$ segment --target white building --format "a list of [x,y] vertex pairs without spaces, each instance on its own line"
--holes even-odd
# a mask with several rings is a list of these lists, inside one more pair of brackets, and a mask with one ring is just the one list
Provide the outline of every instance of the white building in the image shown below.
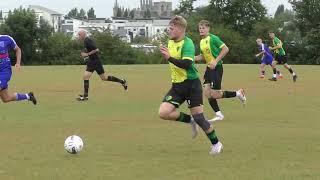
[[57,12],[47,8],[37,5],[29,5],[28,9],[34,10],[38,20],[38,24],[40,20],[44,20],[46,21],[53,27],[54,31],[55,32],[56,32],[60,31],[61,27],[62,17],[63,19],[63,14]]
[[159,19],[157,20],[142,20],[132,21],[125,23],[124,28],[129,36],[131,41],[133,39],[137,36],[140,36],[149,38],[154,39],[158,39],[156,38],[164,33],[166,33],[169,23],[170,20],[164,19],[163,20]]
[[94,30],[97,31],[102,31],[108,29],[112,30],[114,27],[115,26],[111,23],[107,23],[105,18],[98,18],[89,20],[69,19],[66,19],[62,21],[61,28],[61,32],[66,33],[64,34],[69,34],[74,37],[76,36],[78,31],[81,29],[83,29],[89,32]]

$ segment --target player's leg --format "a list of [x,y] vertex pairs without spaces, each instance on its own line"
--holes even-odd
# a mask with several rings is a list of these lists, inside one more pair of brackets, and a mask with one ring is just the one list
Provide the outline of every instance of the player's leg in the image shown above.
[[106,74],[102,65],[101,63],[97,68],[96,70],[101,79],[101,80],[106,81],[116,82],[121,84],[124,88],[126,91],[128,87],[127,81],[125,79],[121,79],[114,76],[108,75]]
[[271,66],[273,70],[273,77],[268,80],[273,81],[277,81],[277,76],[276,78],[277,73],[277,69],[276,68],[278,61],[277,60],[273,60],[271,64]]
[[32,92],[28,93],[11,93],[7,90],[9,89],[8,88],[0,90],[0,94],[1,100],[5,103],[7,103],[13,101],[20,101],[27,100],[32,101],[32,102],[35,106],[37,103],[37,101],[33,93]]
[[83,86],[84,90],[83,91],[83,95],[78,95],[80,96],[76,99],[79,101],[84,101],[88,100],[89,90],[89,81],[92,75],[94,70],[92,68],[88,67],[87,66],[87,70],[84,72],[83,77]]
[[284,67],[290,72],[291,76],[292,74],[293,80],[295,83],[297,79],[297,75],[296,74],[291,67],[287,62],[285,58],[284,62],[285,60]]
[[211,85],[209,84],[205,84],[204,87],[204,92],[205,96],[208,100],[209,103],[211,107],[214,111],[215,113],[215,117],[212,119],[208,121],[212,121],[223,120],[224,118],[224,116],[220,110],[217,100],[218,99],[213,98],[210,93],[211,93]]
[[192,89],[190,92],[190,99],[188,102],[190,110],[191,113],[195,121],[201,128],[205,133],[210,141],[212,145],[209,153],[213,155],[216,154],[220,153],[223,148],[222,144],[220,143],[216,134],[215,131],[210,123],[205,118],[203,112],[203,105],[202,92],[200,80],[195,80],[192,85]]
[[164,98],[162,103],[159,108],[159,117],[164,120],[168,120],[181,122],[186,123],[190,123],[192,130],[192,138],[195,138],[197,135],[197,131],[196,124],[192,117],[188,114],[178,111],[178,107],[185,101],[185,97],[183,97],[183,93],[186,89],[183,87],[180,88],[172,87],[169,91]]
[[239,89],[238,91],[222,91],[221,88],[222,76],[223,72],[223,68],[221,65],[221,70],[217,72],[221,73],[220,74],[220,75],[215,77],[217,78],[212,80],[217,82],[213,82],[213,89],[211,91],[211,97],[215,99],[230,98],[238,97],[240,101],[244,104],[246,103],[246,99],[245,94],[243,89]]
[[204,76],[204,94],[206,98],[207,98],[210,105],[214,112],[215,112],[216,115],[217,116],[210,120],[214,121],[218,120],[222,120],[224,117],[220,110],[217,100],[215,98],[211,97],[210,93],[212,88],[213,84],[217,83],[216,78],[217,80],[216,76],[219,76],[216,70],[212,70],[207,67],[207,69]]
[[271,67],[273,68],[273,72],[276,71],[276,77],[281,78],[279,79],[283,78],[283,77],[279,69],[277,69],[276,65],[277,67],[277,63],[273,58],[272,60]]
[[265,76],[265,66],[266,64],[265,63],[261,63],[260,66],[260,78],[264,78]]
[[221,84],[223,72],[223,67],[221,66],[217,66],[216,69],[212,70],[211,71],[208,67],[207,69],[208,75],[205,79],[204,92],[204,93],[207,98],[209,103],[211,107],[214,111],[215,112],[215,116],[214,118],[209,121],[212,121],[222,120],[225,118],[220,110],[217,100],[211,96],[211,91],[212,89],[216,90],[220,90],[221,88]]

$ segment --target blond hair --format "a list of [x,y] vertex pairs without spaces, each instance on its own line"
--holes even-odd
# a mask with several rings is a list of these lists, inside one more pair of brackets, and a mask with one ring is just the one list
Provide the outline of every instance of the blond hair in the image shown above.
[[200,26],[205,26],[210,28],[210,22],[206,20],[202,20],[197,24]]
[[169,23],[171,25],[177,26],[185,30],[187,27],[187,23],[186,19],[181,16],[176,15],[176,16],[171,19]]

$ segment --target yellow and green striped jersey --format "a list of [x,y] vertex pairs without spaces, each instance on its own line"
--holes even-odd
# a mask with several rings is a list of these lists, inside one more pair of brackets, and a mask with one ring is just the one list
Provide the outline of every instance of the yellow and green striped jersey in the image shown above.
[[[201,53],[203,56],[207,64],[208,64],[216,58],[220,54],[221,50],[225,45],[225,43],[221,41],[221,40],[218,36],[211,34],[210,34],[205,38],[203,38],[200,42],[200,47]],[[221,60],[216,64],[218,65],[222,65],[223,61]]]
[[273,45],[274,47],[277,46],[281,45],[281,48],[279,49],[274,50],[275,53],[281,55],[282,56],[286,55],[286,53],[282,46],[283,44],[281,40],[276,37],[273,39]]
[[180,83],[188,79],[192,80],[198,78],[198,72],[196,68],[195,67],[194,58],[195,54],[195,50],[193,41],[190,38],[186,37],[184,39],[178,42],[171,40],[168,43],[168,47],[170,54],[170,56],[178,60],[187,60],[193,61],[192,66],[188,69],[186,69],[180,68],[169,62],[169,66],[171,73],[172,84],[173,83]]

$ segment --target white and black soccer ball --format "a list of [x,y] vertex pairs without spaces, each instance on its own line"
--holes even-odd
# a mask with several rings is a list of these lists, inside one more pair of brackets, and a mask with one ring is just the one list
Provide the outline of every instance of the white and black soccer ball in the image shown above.
[[78,136],[76,135],[72,135],[68,137],[67,137],[64,144],[65,149],[68,153],[72,154],[76,154],[80,152],[83,148],[84,144],[82,139]]

